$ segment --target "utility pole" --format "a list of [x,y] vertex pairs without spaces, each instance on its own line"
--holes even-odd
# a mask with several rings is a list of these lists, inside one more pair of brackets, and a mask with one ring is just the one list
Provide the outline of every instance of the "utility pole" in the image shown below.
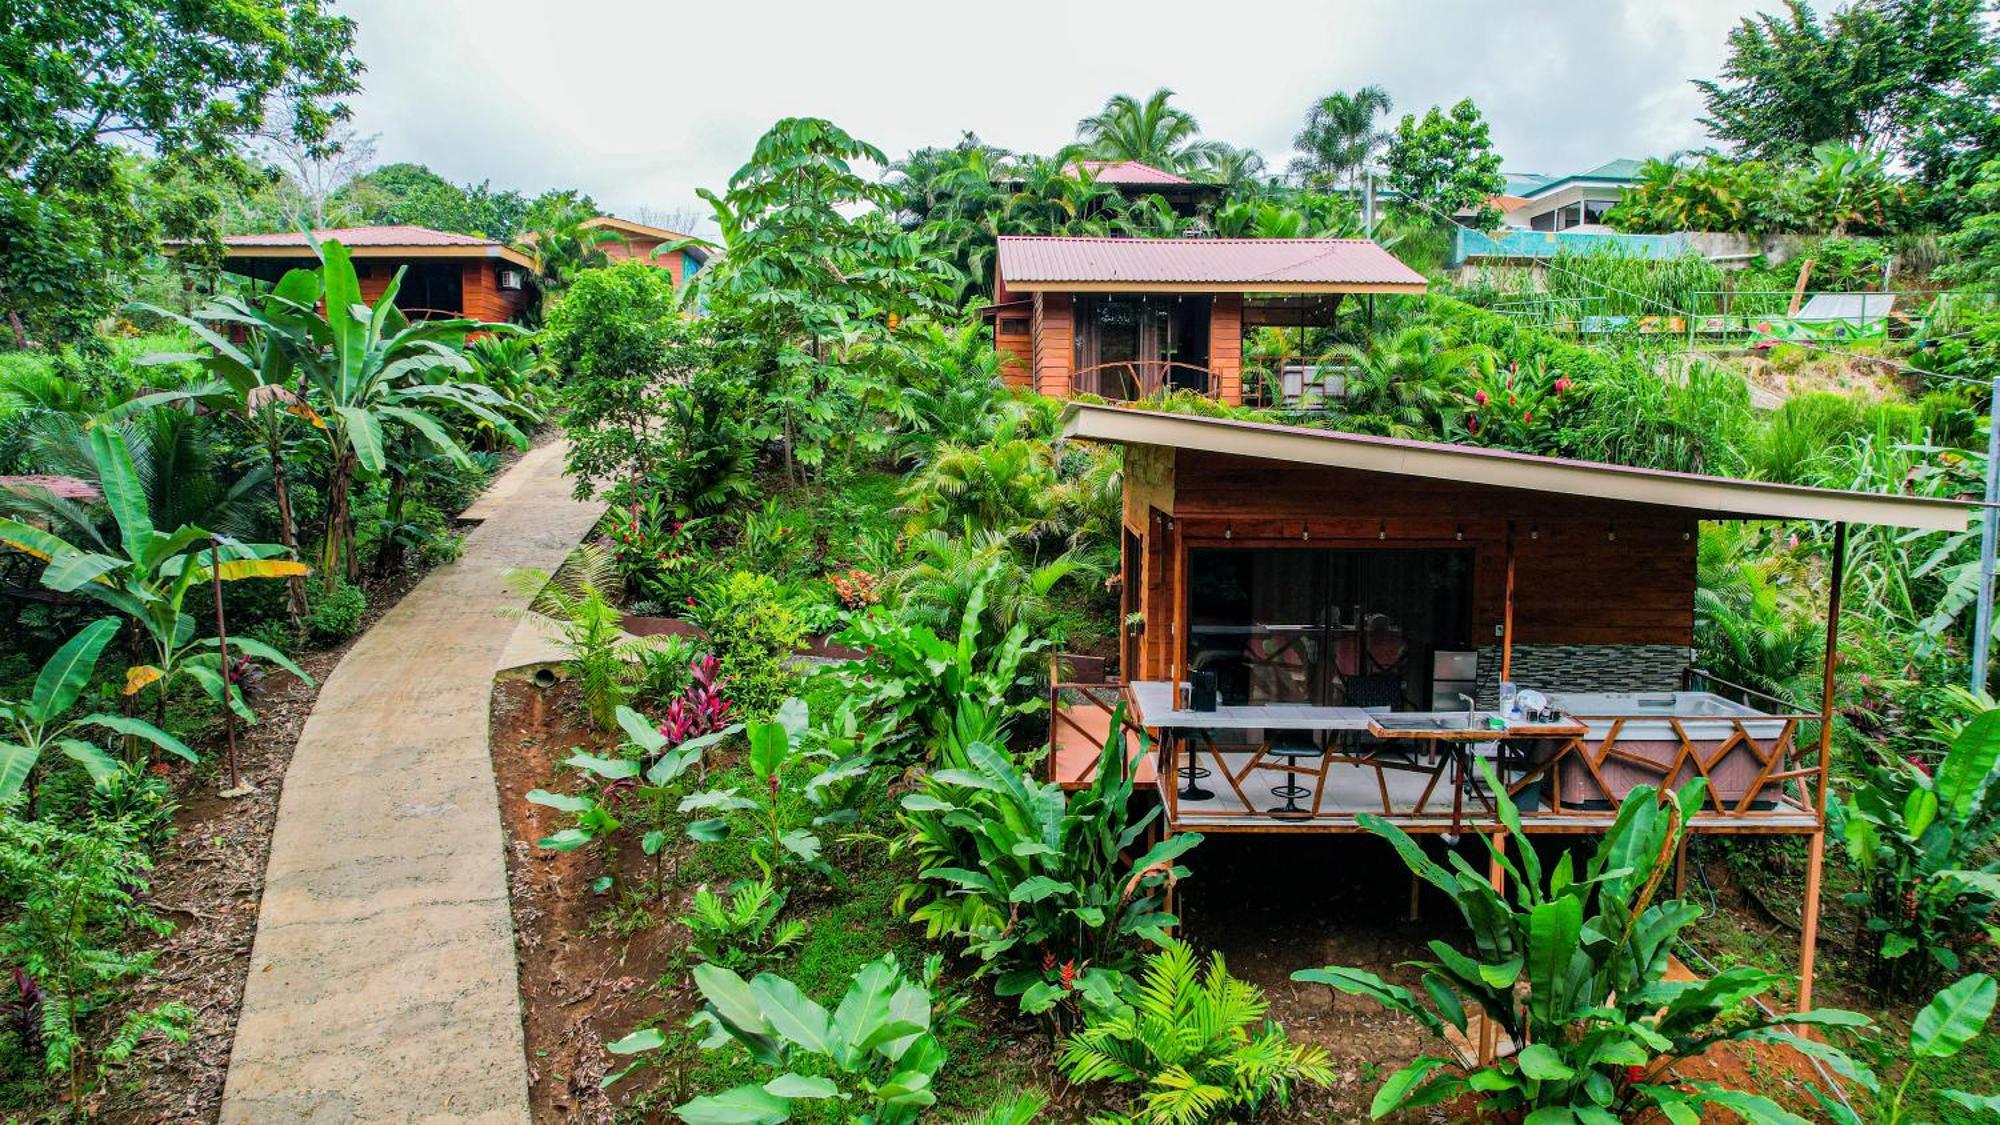
[[2000,503],[2000,375],[1996,375],[1992,381],[1989,409],[1989,434],[1982,518],[1980,570],[1970,687],[1975,694],[1984,693],[1987,688],[1995,594],[1995,569],[1996,537],[2000,535],[2000,510],[1996,510],[1996,503]]
[[1375,197],[1373,168],[1363,167],[1364,182],[1363,195],[1364,219],[1364,230],[1365,236],[1372,239],[1375,222]]

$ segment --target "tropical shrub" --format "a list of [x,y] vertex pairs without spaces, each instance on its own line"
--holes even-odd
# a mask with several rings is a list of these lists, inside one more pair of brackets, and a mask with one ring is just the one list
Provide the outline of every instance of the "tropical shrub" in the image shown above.
[[317,641],[323,644],[339,643],[358,634],[367,609],[367,595],[361,587],[338,581],[331,589],[323,592],[312,602],[305,619],[308,632]]
[[671,453],[667,437],[653,423],[665,412],[666,378],[673,363],[676,343],[686,338],[673,288],[665,272],[643,261],[629,260],[605,269],[583,272],[547,315],[543,337],[545,357],[558,373],[557,400],[563,411],[563,428],[569,443],[569,467],[580,499],[605,486],[616,504],[630,500],[638,482],[648,479],[664,466]]
[[[1904,1107],[1905,1098],[1920,1087],[1915,1080],[1928,1064],[1941,1063],[1954,1057],[1983,1033],[2000,991],[1991,975],[1976,972],[1944,988],[1916,1015],[1906,1047],[1909,1060],[1893,1090],[1882,1090],[1872,1072],[1861,1072],[1856,1082],[1875,1096],[1870,1114],[1864,1119],[1847,1104],[1815,1091],[1822,1107],[1837,1125],[1901,1125],[1910,1119]],[[1946,1089],[1935,1092],[1941,1097],[1960,1106],[1975,1117],[1987,1117],[2000,1112],[2000,1095]]]
[[53,750],[86,769],[96,787],[106,790],[125,770],[112,753],[101,746],[91,730],[133,737],[193,762],[195,754],[178,739],[151,724],[130,716],[105,713],[73,714],[103,652],[119,631],[119,621],[108,617],[94,621],[60,647],[40,669],[27,700],[0,700],[0,806],[28,790],[21,812],[34,815],[35,771],[43,754]]
[[[752,859],[765,879],[775,882],[781,869],[802,868],[832,879],[838,875],[822,855],[823,843],[815,829],[855,822],[858,810],[845,799],[852,795],[849,783],[866,775],[871,764],[868,753],[851,742],[824,740],[820,746],[809,746],[810,717],[806,704],[794,697],[777,708],[774,720],[744,723],[749,746],[746,761],[751,774],[750,796],[739,786],[716,788],[688,796],[679,805],[680,812],[709,812],[721,814],[690,822],[688,836],[702,843],[715,843],[733,837],[747,837]],[[834,746],[855,751],[841,758]]]
[[631,684],[636,680],[638,656],[652,644],[644,638],[626,638],[622,628],[623,616],[613,603],[617,582],[615,565],[608,553],[592,543],[578,548],[552,576],[532,569],[520,571],[511,578],[516,588],[531,595],[528,611],[547,616],[555,622],[570,679],[578,685],[591,720],[602,729],[611,729],[616,711],[627,702]]
[[690,932],[690,945],[701,960],[741,974],[778,958],[805,935],[805,923],[795,919],[777,922],[785,904],[785,896],[769,879],[741,881],[725,895],[705,886],[696,889],[691,911],[680,919]]
[[789,664],[805,637],[805,626],[770,575],[737,570],[699,593],[694,615],[708,633],[720,665],[720,682],[739,711],[747,718],[760,719],[772,716],[780,703],[791,694],[794,674]]
[[[831,1013],[788,979],[764,972],[748,981],[727,968],[707,963],[693,968],[694,982],[705,1003],[691,1022],[708,1030],[701,1046],[711,1051],[738,1043],[756,1065],[775,1073],[767,1080],[692,1099],[674,1111],[688,1125],[774,1125],[792,1118],[794,1101],[836,1099],[848,1103],[847,1121],[872,1125],[909,1125],[936,1101],[930,1082],[947,1057],[933,1032],[933,992],[940,962],[928,960],[918,980],[907,977],[891,954],[862,967]],[[650,1054],[667,1045],[665,1034],[649,1027],[606,1046],[617,1055]],[[608,1086],[650,1061],[644,1058],[605,1079]]]
[[[1066,796],[1058,784],[1033,780],[1003,749],[974,740],[958,755],[946,756],[901,803],[905,837],[898,846],[915,857],[919,879],[901,889],[897,902],[932,939],[949,934],[961,938],[1002,996],[1018,996],[1024,1012],[1073,1014],[1081,998],[1100,1006],[1111,1003],[1125,984],[1123,973],[1136,964],[1143,943],[1162,944],[1177,921],[1165,908],[1164,891],[1189,874],[1176,861],[1202,840],[1198,834],[1175,834],[1128,859],[1161,812],[1156,806],[1134,816],[1132,763],[1117,732],[1105,746],[1091,787]],[[1122,712],[1112,722],[1111,731],[1122,732]]]
[[147,1036],[158,1035],[185,1044],[195,1014],[179,1001],[131,1011],[106,1028],[91,1017],[124,993],[132,979],[150,972],[155,954],[130,950],[126,937],[135,930],[163,936],[173,928],[145,905],[146,876],[151,864],[131,827],[119,819],[90,821],[75,827],[22,819],[9,804],[0,806],[0,899],[11,906],[0,926],[0,962],[15,969],[15,983],[36,1008],[32,1029],[48,1077],[66,1079],[68,1104],[80,1113],[86,1080],[124,1061]]
[[1260,988],[1231,976],[1219,952],[1203,967],[1187,943],[1170,939],[1146,960],[1132,1002],[1089,1011],[1082,1027],[1062,1043],[1061,1066],[1065,1077],[1078,1082],[1108,1081],[1140,1085],[1128,1113],[1106,1119],[1148,1125],[1184,1125],[1250,1119],[1268,1104],[1285,1107],[1296,1085],[1329,1086],[1336,1075],[1323,1047],[1291,1043],[1282,1028],[1264,1018],[1269,1006]]
[[1988,710],[1965,724],[1933,767],[1916,760],[1862,761],[1860,783],[1830,811],[1830,818],[1860,876],[1863,887],[1845,898],[1861,912],[1873,955],[1870,978],[1875,988],[1906,994],[1922,989],[1939,974],[1959,971],[1969,942],[1995,935],[1995,906],[2000,897],[2000,862],[1992,847],[2000,833],[2000,784],[1994,775],[2000,760],[2000,710]]
[[1021,435],[1016,424],[1009,421],[985,445],[973,446],[944,443],[932,450],[924,466],[910,478],[904,490],[909,520],[906,531],[913,535],[927,530],[978,527],[1012,536],[1032,529],[1047,517],[1058,487],[1049,444],[1034,437]]
[[[1029,636],[1060,644],[1062,639],[1055,611],[1056,590],[1068,580],[1102,573],[1104,568],[1088,557],[1088,550],[1073,547],[1045,560],[995,529],[976,528],[954,535],[939,529],[908,539],[902,562],[886,575],[881,599],[900,620],[948,636],[963,627],[965,608],[978,592],[983,608],[978,621],[978,643],[983,646],[1000,644],[1016,626],[1025,627]],[[1106,539],[1102,528],[1078,528],[1075,539]]]
[[1675,1064],[1728,1040],[1784,1043],[1849,1075],[1859,1072],[1837,1049],[1784,1030],[1797,1025],[1861,1026],[1866,1017],[1834,1009],[1768,1017],[1749,1002],[1787,978],[1737,963],[1702,981],[1666,981],[1671,942],[1703,913],[1697,904],[1656,898],[1706,791],[1703,779],[1667,795],[1644,785],[1633,790],[1579,874],[1568,851],[1546,872],[1512,802],[1487,762],[1480,767],[1519,862],[1494,840],[1482,836],[1512,891],[1504,894],[1455,850],[1449,854],[1453,870],[1441,869],[1402,829],[1367,813],[1361,823],[1393,845],[1411,871],[1450,897],[1473,935],[1471,954],[1438,940],[1428,945],[1437,960],[1416,962],[1428,1001],[1363,970],[1337,967],[1298,971],[1292,977],[1368,998],[1417,1021],[1442,1042],[1449,1030],[1466,1036],[1469,1011],[1477,1010],[1520,1050],[1512,1056],[1469,1068],[1452,1057],[1424,1054],[1397,1071],[1381,1087],[1370,1106],[1373,1117],[1475,1094],[1490,1112],[1527,1111],[1532,1120],[1613,1120],[1653,1107],[1673,1121],[1693,1121],[1710,1106],[1731,1110],[1754,1121],[1792,1121],[1776,1103],[1761,1095],[1669,1073]]

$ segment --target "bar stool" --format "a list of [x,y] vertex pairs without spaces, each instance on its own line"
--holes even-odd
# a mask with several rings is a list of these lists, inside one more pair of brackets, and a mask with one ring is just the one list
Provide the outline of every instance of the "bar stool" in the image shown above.
[[[1284,798],[1284,805],[1266,810],[1273,813],[1296,814],[1312,811],[1298,806],[1298,800],[1314,795],[1314,790],[1298,784],[1298,773],[1307,771],[1324,779],[1324,760],[1326,752],[1310,731],[1275,731],[1260,755],[1264,759],[1278,759],[1283,765],[1286,783],[1272,788],[1272,796]],[[1321,763],[1317,768],[1301,765],[1314,760]]]

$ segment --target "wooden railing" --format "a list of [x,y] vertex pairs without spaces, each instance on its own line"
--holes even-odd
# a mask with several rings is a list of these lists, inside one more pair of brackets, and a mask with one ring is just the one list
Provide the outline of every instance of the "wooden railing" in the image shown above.
[[[1104,672],[1104,659],[1056,652],[1051,658],[1049,690],[1049,724],[1047,766],[1049,779],[1064,784],[1094,777],[1102,754],[1102,735],[1081,723],[1074,712],[1086,707],[1104,714],[1107,730],[1115,719],[1128,734],[1144,734],[1118,706],[1124,702],[1124,683]],[[1066,771],[1060,770],[1059,753],[1061,737],[1067,732],[1091,745],[1094,751],[1087,760]]]
[[1171,389],[1184,389],[1213,399],[1219,392],[1219,378],[1207,367],[1176,361],[1113,361],[1077,370],[1071,377],[1071,394],[1088,394],[1115,401],[1134,401],[1152,397]]

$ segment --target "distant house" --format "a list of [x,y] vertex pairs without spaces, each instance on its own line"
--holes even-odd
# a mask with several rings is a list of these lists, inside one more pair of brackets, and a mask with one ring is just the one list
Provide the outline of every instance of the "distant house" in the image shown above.
[[[1158,194],[1178,215],[1191,216],[1204,207],[1218,203],[1223,193],[1222,185],[1195,181],[1138,161],[1082,159],[1072,162],[1065,170],[1073,177],[1089,176],[1094,184],[1112,190],[1128,199]],[[1018,178],[1000,180],[1002,187],[1017,189],[1025,182]]]
[[[371,303],[380,298],[399,269],[405,272],[395,298],[395,305],[410,319],[470,317],[493,323],[518,320],[530,301],[534,262],[527,254],[495,240],[404,224],[321,229],[311,232],[313,242],[337,241],[350,250],[362,296]],[[313,268],[319,263],[306,233],[296,231],[225,236],[225,272],[271,283],[293,268]]]
[[1246,327],[1307,328],[1329,326],[1347,294],[1423,293],[1426,279],[1376,244],[1364,239],[1145,238],[1005,236],[998,238],[995,302],[984,311],[995,321],[995,344],[1007,383],[1054,397],[1092,396],[1114,400],[1139,399],[1180,389],[1236,405],[1266,390],[1255,380],[1246,389],[1243,342]]
[[1604,215],[1623,198],[1623,194],[1636,180],[1642,161],[1619,158],[1579,173],[1554,177],[1509,175],[1507,188],[1495,201],[1502,211],[1505,226],[1544,232],[1560,232],[1579,228],[1585,232],[1609,230],[1603,223]]
[[640,259],[669,270],[677,285],[690,279],[708,262],[709,252],[698,246],[686,246],[658,253],[659,249],[689,240],[692,236],[671,230],[606,215],[586,220],[582,225],[587,228],[606,230],[618,236],[616,240],[606,242],[602,247],[612,260]]

